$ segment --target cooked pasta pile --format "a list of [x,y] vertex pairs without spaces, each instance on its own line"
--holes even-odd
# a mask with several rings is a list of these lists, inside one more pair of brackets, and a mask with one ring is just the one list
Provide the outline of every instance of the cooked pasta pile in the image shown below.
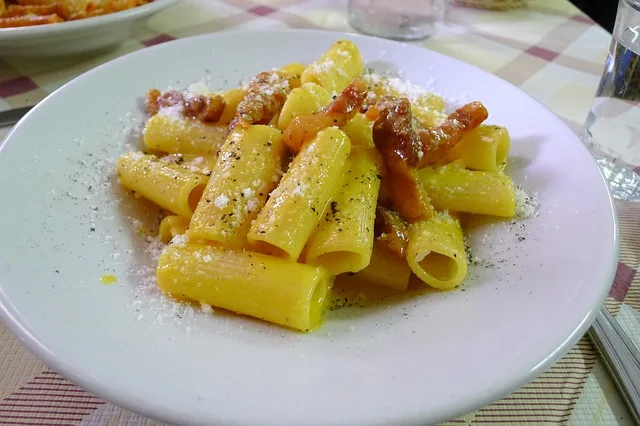
[[151,2],[154,0],[0,0],[0,28],[20,27],[49,24],[92,17],[116,12],[140,6]]
[[123,155],[116,164],[120,184],[166,210],[158,237],[167,244],[158,261],[156,277],[159,289],[171,296],[221,308],[307,332],[318,325],[335,276],[346,273],[370,285],[406,291],[412,274],[435,289],[448,290],[460,285],[467,273],[467,258],[458,213],[484,214],[509,218],[515,215],[515,187],[503,170],[511,142],[506,128],[483,124],[489,113],[480,102],[472,102],[446,115],[444,99],[391,77],[366,72],[358,47],[349,41],[338,41],[311,65],[292,64],[256,75],[247,85],[216,94],[193,88],[188,92],[150,90],[147,96],[148,119],[143,136],[145,153],[133,152]]

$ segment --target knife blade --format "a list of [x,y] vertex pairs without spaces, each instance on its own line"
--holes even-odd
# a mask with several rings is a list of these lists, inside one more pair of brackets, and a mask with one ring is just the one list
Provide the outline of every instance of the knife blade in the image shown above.
[[36,105],[27,106],[3,111],[0,111],[0,127],[11,126],[15,124]]

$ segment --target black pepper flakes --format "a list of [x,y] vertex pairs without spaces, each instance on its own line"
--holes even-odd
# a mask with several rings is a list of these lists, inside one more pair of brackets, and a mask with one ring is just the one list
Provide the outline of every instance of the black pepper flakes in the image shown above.
[[332,201],[330,205],[331,211],[331,212],[334,216],[339,210],[338,209],[338,202],[336,201]]

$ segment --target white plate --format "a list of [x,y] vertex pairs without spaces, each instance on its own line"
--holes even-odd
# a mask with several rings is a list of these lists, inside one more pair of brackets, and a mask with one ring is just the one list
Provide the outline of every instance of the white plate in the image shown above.
[[[371,38],[329,32],[284,30],[268,32],[235,32],[180,40],[122,57],[79,77],[45,100],[16,126],[0,151],[0,304],[6,325],[41,359],[74,382],[119,405],[171,423],[242,425],[400,425],[432,423],[451,418],[496,400],[531,380],[571,348],[587,329],[610,288],[616,265],[617,231],[611,200],[594,158],[572,132],[546,108],[506,82],[466,64],[417,47]],[[139,203],[125,195],[121,203],[113,200],[123,194],[113,179],[113,160],[127,149],[128,123],[142,120],[141,100],[148,87],[183,87],[204,77],[214,87],[230,87],[258,72],[294,61],[311,62],[341,36],[356,41],[370,65],[380,68],[396,67],[415,83],[429,84],[432,79],[444,95],[482,100],[490,112],[490,122],[507,126],[512,136],[511,171],[516,182],[539,196],[540,215],[524,222],[524,231],[510,223],[487,225],[477,230],[470,239],[476,256],[484,259],[483,265],[472,268],[465,290],[427,295],[374,308],[335,311],[318,332],[304,335],[232,315],[193,313],[167,305],[138,289],[151,287],[154,263],[144,251],[142,237],[132,230],[130,217],[140,218]],[[106,273],[118,276],[118,286],[103,286],[98,279]]]
[[129,39],[140,23],[144,20],[179,1],[180,0],[156,0],[145,5],[123,11],[95,17],[47,25],[0,29],[0,56],[48,57],[82,53],[110,47]]

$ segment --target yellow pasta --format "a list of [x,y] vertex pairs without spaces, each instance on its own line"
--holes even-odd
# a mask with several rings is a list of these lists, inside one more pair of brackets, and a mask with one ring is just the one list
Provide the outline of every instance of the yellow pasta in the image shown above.
[[507,158],[510,146],[510,137],[506,128],[498,126],[487,125],[483,125],[470,132],[455,146],[451,150],[448,157],[450,161],[461,159],[466,168],[483,171],[494,172],[498,172]]
[[198,202],[207,181],[207,176],[191,172],[181,167],[159,160],[154,156],[135,153],[129,153],[124,155],[118,160],[117,167],[119,181],[123,186],[152,201],[158,205],[179,215],[190,218]]
[[411,270],[404,257],[400,257],[386,249],[379,241],[374,242],[369,265],[354,275],[358,280],[378,286],[385,287],[390,289],[402,291],[406,290],[409,284],[411,274]]
[[150,150],[168,153],[173,153],[207,155],[215,155],[219,148],[223,144],[227,131],[226,126],[204,124],[200,121],[160,114],[156,114],[148,120],[143,133],[143,141],[146,148]]
[[352,41],[340,40],[332,45],[321,57],[306,68],[302,74],[301,80],[303,84],[310,82],[317,83],[333,94],[341,92],[354,78],[359,77],[362,73],[364,68],[364,64],[358,48]]
[[183,154],[171,154],[161,157],[161,160],[174,164],[187,169],[192,172],[199,173],[209,176],[214,168],[217,161],[217,157],[213,155]]
[[[120,184],[159,205],[164,210],[157,237],[166,245],[157,265],[156,276],[159,289],[175,298],[209,305],[307,332],[317,327],[336,276],[333,310],[356,301],[375,303],[400,292],[409,297],[429,286],[443,291],[457,287],[466,277],[468,265],[459,213],[514,217],[518,200],[518,216],[530,214],[533,203],[520,209],[524,196],[503,169],[511,145],[507,128],[482,123],[487,111],[478,103],[464,106],[451,117],[467,124],[435,131],[436,142],[420,131],[425,127],[438,127],[447,119],[444,98],[399,78],[364,70],[364,62],[356,44],[340,39],[309,65],[294,62],[257,74],[247,85],[213,94],[203,83],[193,83],[187,91],[149,92],[149,118],[143,133],[144,153],[126,153],[116,164]],[[379,103],[381,97],[407,98]],[[199,96],[223,96],[224,110],[219,100]],[[419,145],[413,136],[424,139]]]
[[249,252],[240,252],[221,247],[198,244],[172,244],[166,248],[160,257],[156,275],[159,288],[163,291],[181,299],[185,298],[303,331],[310,331],[319,324],[321,315],[332,281],[325,269],[288,261],[262,254]]
[[406,257],[409,265],[413,273],[424,282],[433,287],[442,290],[452,289],[461,283],[467,273],[467,261],[462,230],[458,220],[444,211],[444,213],[438,213],[428,220],[420,221],[411,225]]
[[341,128],[347,135],[351,141],[352,145],[357,146],[374,147],[374,145],[372,133],[373,121],[369,120],[365,115],[358,113]]
[[220,151],[217,163],[191,221],[189,232],[190,238],[214,241],[234,248],[245,247],[246,237],[251,223],[257,216],[259,211],[264,205],[269,194],[277,184],[285,153],[285,149],[281,139],[281,133],[275,128],[263,125],[253,125],[249,126],[237,126],[229,136]]
[[348,138],[340,129],[332,127],[321,131],[311,143],[305,145],[289,166],[288,170],[251,227],[248,237],[249,242],[255,244],[258,250],[262,251],[292,260],[297,260],[330,199],[337,193],[344,173],[345,163],[350,151],[350,143]]
[[443,209],[460,212],[508,217],[513,217],[515,213],[515,188],[510,177],[501,172],[472,171],[453,164],[434,168],[429,167],[420,170],[418,176],[430,198],[433,205],[436,209]]
[[219,121],[220,124],[227,125],[231,122],[236,115],[238,105],[246,95],[247,91],[242,88],[233,88],[226,91],[221,95],[225,103],[225,107]]
[[329,92],[321,86],[314,83],[305,83],[300,87],[292,90],[283,106],[282,110],[277,121],[277,126],[280,130],[284,130],[290,124],[292,120],[299,116],[306,115],[311,115],[316,113],[330,102],[332,98]]
[[160,241],[166,244],[170,242],[175,236],[185,234],[189,224],[189,220],[181,216],[171,215],[164,217],[161,222],[159,228],[158,234]]
[[348,272],[357,272],[369,265],[374,238],[373,234],[376,206],[380,182],[374,149],[361,147],[353,149],[348,159],[345,176],[341,187],[324,215],[321,219],[317,229],[310,239],[307,245],[305,262],[311,264],[325,267],[333,275]]
[[290,63],[280,68],[282,69],[281,70],[285,71],[291,74],[301,76],[307,66],[303,64],[299,63]]

